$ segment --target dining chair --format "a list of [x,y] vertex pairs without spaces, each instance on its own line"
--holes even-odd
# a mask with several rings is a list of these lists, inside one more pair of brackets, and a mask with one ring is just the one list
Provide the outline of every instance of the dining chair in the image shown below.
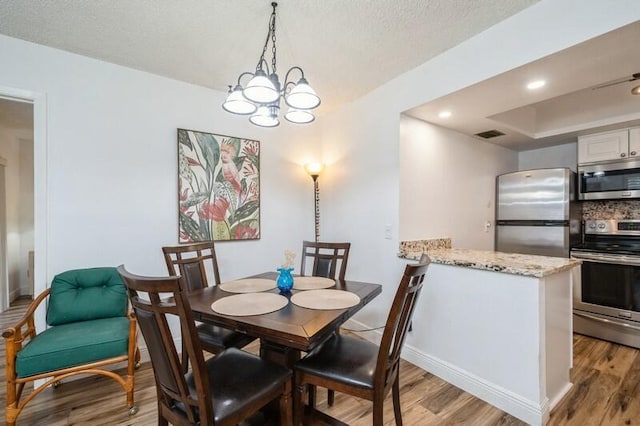
[[[340,243],[318,242],[303,241],[302,258],[301,270],[300,274],[304,276],[307,269],[307,264],[311,263],[311,275],[320,277],[344,280],[346,271],[351,243]],[[311,386],[309,390],[309,404],[315,407],[316,391],[316,386]],[[329,407],[333,405],[335,396],[333,390],[328,390],[327,400]]]
[[[280,424],[290,425],[292,413],[291,394],[291,371],[285,367],[262,359],[257,356],[236,348],[228,348],[205,361],[193,314],[190,307],[184,282],[179,276],[161,277],[147,277],[130,274],[122,264],[117,270],[125,282],[131,303],[148,349],[156,383],[159,425],[213,425],[220,426],[237,424],[248,418],[272,401],[279,400],[280,414]],[[192,364],[191,372],[185,373],[169,325],[171,315],[178,318],[184,347]]]
[[311,275],[328,278],[344,280],[348,261],[348,257],[351,243],[340,243],[318,242],[303,241],[302,260],[300,274],[304,276],[308,269],[306,264],[311,263]]
[[383,404],[385,398],[392,389],[395,421],[397,425],[402,425],[399,385],[400,356],[407,330],[419,296],[430,259],[424,254],[420,263],[406,266],[394,298],[385,326],[380,345],[355,337],[346,335],[334,334],[328,341],[299,361],[294,366],[295,389],[294,394],[294,424],[298,425],[302,421],[304,408],[302,400],[305,388],[309,385],[326,387],[333,390],[369,400],[373,402],[373,425],[378,426],[383,424]]
[[[184,283],[183,287],[189,291],[205,288],[209,285],[208,274],[213,274],[214,284],[219,285],[221,281],[218,266],[214,243],[214,241],[177,246],[166,246],[162,248],[169,275],[174,276],[180,276]],[[198,324],[196,328],[203,349],[211,353],[216,354],[229,347],[242,348],[256,339],[243,333],[210,324]],[[188,367],[187,354],[185,350],[182,351],[184,369]]]

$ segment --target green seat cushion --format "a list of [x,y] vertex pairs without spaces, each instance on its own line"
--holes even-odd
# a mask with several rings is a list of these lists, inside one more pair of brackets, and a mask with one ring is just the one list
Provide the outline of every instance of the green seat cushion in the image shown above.
[[54,326],[81,321],[122,316],[126,315],[128,299],[124,283],[114,267],[101,267],[96,268],[72,270],[64,272],[55,276],[51,283],[47,311],[47,324]]
[[72,323],[52,327],[39,334],[27,344],[18,352],[16,362],[17,377],[25,377],[89,363],[127,354],[128,350],[129,326],[129,319],[125,317],[117,317]]

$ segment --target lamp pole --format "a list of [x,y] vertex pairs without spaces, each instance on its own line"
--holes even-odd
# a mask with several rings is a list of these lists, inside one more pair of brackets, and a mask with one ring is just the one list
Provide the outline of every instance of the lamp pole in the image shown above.
[[320,221],[319,198],[319,193],[318,178],[323,169],[323,164],[319,163],[308,163],[304,165],[304,167],[307,173],[312,177],[314,184],[314,209],[315,231],[315,243],[319,242],[320,236]]
[[319,174],[312,174],[311,176],[314,182],[314,207],[315,217],[314,215],[315,223],[315,242],[318,243],[320,236],[320,222],[319,199],[319,191],[318,180]]

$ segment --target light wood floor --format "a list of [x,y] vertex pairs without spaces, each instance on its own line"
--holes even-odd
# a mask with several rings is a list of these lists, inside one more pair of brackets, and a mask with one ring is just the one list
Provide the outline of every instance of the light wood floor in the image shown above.
[[[575,366],[572,372],[573,390],[553,411],[549,425],[640,425],[640,351],[575,334],[574,341]],[[103,377],[89,377],[64,384],[56,389],[47,389],[28,405],[18,419],[18,425],[156,425],[157,421],[153,374],[149,364],[144,364],[136,373],[135,399],[140,411],[134,416],[128,417],[123,390],[113,381]],[[401,396],[404,425],[525,425],[521,421],[455,387],[410,363],[403,362],[401,369]],[[325,399],[327,393],[320,391],[318,408],[349,424],[363,426],[371,424],[371,403],[337,393],[334,407],[327,407]],[[20,318],[26,306],[24,301],[0,315],[0,330],[3,330]],[[395,425],[390,395],[385,403],[385,424]],[[3,422],[6,390],[3,385],[0,389],[0,410]],[[4,361],[0,370],[0,380],[5,381]],[[4,357],[4,341],[0,345]]]

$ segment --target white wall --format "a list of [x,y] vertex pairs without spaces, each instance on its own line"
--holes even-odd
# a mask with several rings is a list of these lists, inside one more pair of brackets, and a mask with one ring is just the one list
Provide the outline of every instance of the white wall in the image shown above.
[[399,240],[412,240],[451,237],[453,247],[493,250],[494,245],[495,189],[495,175],[517,170],[517,152],[495,145],[404,115],[400,122],[399,158],[400,163]]
[[562,145],[518,152],[518,170],[524,170],[542,168],[567,167],[575,172],[577,168],[577,142],[571,142]]
[[[46,94],[47,110],[46,162],[39,165],[46,173],[46,193],[35,191],[36,204],[46,203],[48,231],[46,237],[46,283],[36,282],[36,291],[41,290],[55,274],[73,268],[125,264],[131,271],[142,274],[166,275],[160,247],[178,242],[177,187],[177,153],[176,128],[184,128],[261,140],[261,240],[220,243],[217,248],[222,278],[231,279],[275,268],[282,262],[285,249],[300,250],[302,238],[313,237],[313,200],[309,178],[300,166],[314,152],[317,141],[298,131],[285,124],[276,129],[261,129],[249,124],[246,117],[236,117],[224,112],[220,106],[226,94],[11,38],[0,35],[0,56],[4,59],[0,71],[0,85]],[[316,121],[310,128],[317,128],[321,125]]]

